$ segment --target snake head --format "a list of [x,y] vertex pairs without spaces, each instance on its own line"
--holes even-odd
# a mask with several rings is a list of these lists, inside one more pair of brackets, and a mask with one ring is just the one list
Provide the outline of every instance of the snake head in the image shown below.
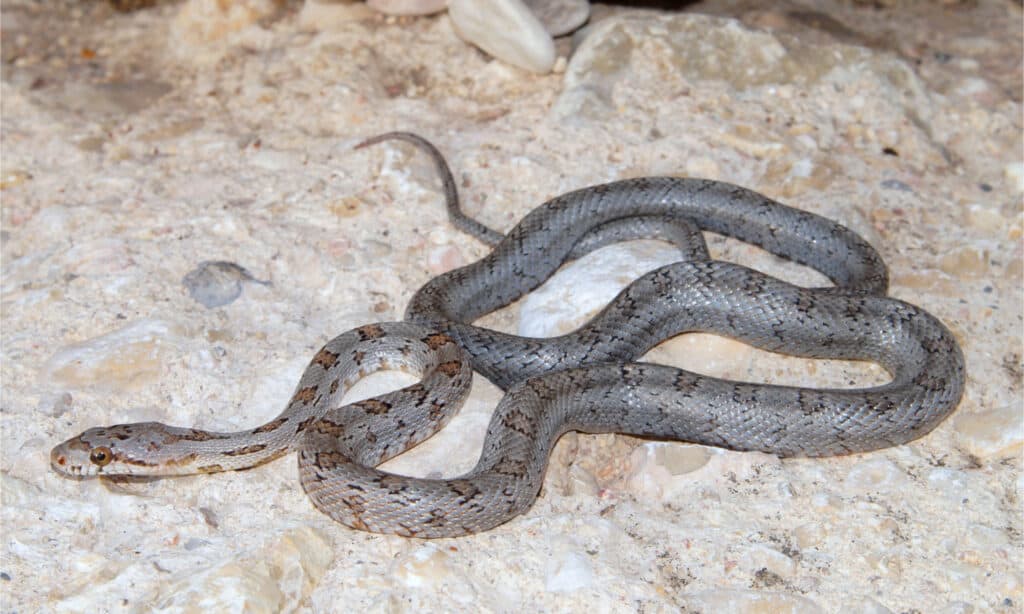
[[159,436],[153,438],[153,434],[162,432],[164,425],[157,423],[137,423],[92,428],[54,447],[50,454],[51,466],[56,472],[69,477],[83,478],[104,475],[119,476],[160,475],[165,473],[161,468],[162,464],[145,459],[152,456],[152,451],[159,448]]

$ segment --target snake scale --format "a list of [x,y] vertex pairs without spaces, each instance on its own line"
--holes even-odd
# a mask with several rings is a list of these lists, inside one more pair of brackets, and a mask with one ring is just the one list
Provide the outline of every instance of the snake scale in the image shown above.
[[[431,279],[411,299],[404,321],[366,325],[332,339],[312,358],[284,412],[270,422],[250,430],[225,434],[148,422],[91,429],[53,448],[50,465],[68,476],[190,474],[247,468],[297,450],[301,484],[320,511],[357,529],[428,538],[465,535],[493,528],[528,509],[539,493],[551,449],[563,432],[622,433],[787,456],[820,456],[861,452],[902,444],[928,433],[957,407],[965,383],[964,359],[954,337],[940,321],[916,306],[885,296],[889,277],[880,255],[858,235],[829,219],[785,206],[750,190],[717,181],[660,177],[630,179],[581,189],[557,197],[536,208],[505,236],[461,214],[453,178],[441,154],[428,141],[409,133],[388,133],[363,142],[360,147],[390,139],[407,140],[430,154],[442,176],[450,219],[455,225],[494,247],[483,259]],[[477,318],[512,302],[537,287],[567,261],[614,241],[653,236],[678,245],[682,260],[646,274],[625,289],[591,321],[573,333],[555,338],[524,338],[472,325]],[[694,330],[724,335],[770,351],[806,357],[872,361],[892,375],[888,384],[859,389],[818,389],[728,381],[655,364],[632,362],[662,340]],[[478,463],[469,473],[454,479],[419,479],[385,473],[374,467],[424,440],[446,424],[467,396],[473,369],[507,391],[492,417]],[[752,269],[708,257],[703,230],[733,237],[822,272],[834,286],[812,289],[795,286]],[[341,404],[342,395],[362,376],[379,369],[404,369],[421,376],[421,381],[401,390],[353,404]]]

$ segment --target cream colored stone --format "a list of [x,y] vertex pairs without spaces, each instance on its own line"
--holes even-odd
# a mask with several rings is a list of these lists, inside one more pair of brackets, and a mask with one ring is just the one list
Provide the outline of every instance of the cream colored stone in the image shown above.
[[1002,232],[1006,230],[1008,220],[1002,215],[998,209],[978,203],[967,205],[965,212],[965,219],[970,226],[979,230],[990,233]]
[[367,0],[366,3],[369,7],[380,12],[392,15],[408,15],[415,16],[432,14],[445,10],[447,4],[447,0]]
[[590,11],[590,2],[586,0],[524,0],[524,4],[537,18],[551,35],[555,37],[566,35],[574,31],[585,23],[589,17]]
[[802,597],[781,592],[718,589],[695,592],[680,595],[679,602],[683,608],[698,611],[732,612],[739,614],[818,614],[825,611],[812,600]]
[[327,1],[305,0],[301,10],[298,15],[298,23],[302,29],[313,31],[329,31],[344,28],[353,22],[369,19],[375,15],[374,10],[361,1]]
[[666,501],[691,495],[698,486],[714,488],[725,487],[729,481],[755,479],[763,473],[777,471],[780,466],[777,457],[756,452],[739,453],[708,447],[666,442],[649,442],[637,447],[628,460],[623,484],[626,489],[645,500]]
[[551,36],[521,0],[450,0],[449,14],[456,31],[461,37],[501,60],[533,72],[542,74],[550,72],[555,61],[555,48]]
[[990,274],[989,257],[987,250],[972,246],[965,246],[955,248],[944,254],[940,259],[940,266],[943,271],[953,276],[965,278],[973,278]]
[[1007,164],[1004,168],[1004,175],[1012,188],[1019,193],[1024,191],[1024,162],[1017,161]]
[[171,325],[165,322],[154,320],[139,320],[121,329],[83,342],[67,346],[57,351],[47,362],[44,376],[71,388],[92,387],[108,390],[133,390],[150,384],[160,376],[166,362],[173,352],[175,341]]
[[187,0],[181,7],[174,21],[173,36],[188,46],[207,45],[221,40],[230,35],[252,26],[259,20],[266,18],[273,14],[277,8],[272,0],[239,0],[231,2],[220,2],[216,0]]
[[819,523],[814,522],[804,524],[796,528],[793,533],[798,547],[802,549],[811,548],[821,544],[827,535],[827,530]]
[[161,591],[156,607],[170,611],[225,611],[268,612],[293,611],[302,604],[319,582],[335,555],[325,535],[311,527],[300,526],[285,531],[258,551],[250,553],[243,558],[189,573],[187,577]]
[[983,458],[992,458],[1007,457],[1019,455],[1024,444],[1024,410],[1018,402],[992,409],[977,411],[960,411],[954,418],[953,424],[960,444],[969,452]]
[[869,457],[853,466],[850,470],[845,481],[845,485],[854,492],[887,492],[900,489],[907,479],[896,464],[886,459]]

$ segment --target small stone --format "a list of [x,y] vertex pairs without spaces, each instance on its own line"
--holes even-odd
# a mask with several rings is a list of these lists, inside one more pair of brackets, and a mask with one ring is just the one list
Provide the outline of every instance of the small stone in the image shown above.
[[159,376],[173,344],[170,324],[157,320],[141,320],[113,332],[62,348],[48,360],[43,370],[43,378],[68,387],[97,387],[105,389],[136,389],[155,381]]
[[959,503],[971,496],[970,490],[971,484],[970,476],[961,471],[947,467],[939,467],[928,471],[927,478],[929,486],[952,502]]
[[447,0],[367,0],[366,5],[375,10],[389,15],[408,16],[416,16],[427,15],[443,11],[447,5]]
[[724,449],[672,442],[647,442],[634,449],[627,461],[623,487],[639,499],[666,502],[693,495],[695,485],[729,488],[725,475],[739,481],[761,476],[770,468],[779,469],[782,465],[777,457],[757,452],[733,452]]
[[262,281],[255,278],[243,267],[234,263],[225,261],[203,261],[196,268],[185,275],[182,282],[188,290],[193,299],[208,308],[220,307],[231,303],[241,294],[243,282],[249,281],[265,285],[270,285],[270,281]]
[[524,0],[525,4],[543,25],[550,34],[555,37],[566,35],[578,29],[590,18],[590,4],[588,0]]
[[544,588],[549,592],[562,593],[574,592],[591,587],[596,580],[591,563],[584,554],[573,551],[562,552],[549,568]]
[[428,253],[426,259],[428,268],[433,274],[438,274],[450,271],[466,263],[465,259],[459,249],[449,246],[432,248]]
[[1017,192],[1024,192],[1024,162],[1014,162],[1007,164],[1004,168],[1004,175],[1012,188]]
[[811,522],[802,525],[794,529],[793,533],[796,544],[801,550],[814,547],[822,543],[827,536],[828,533],[821,523]]
[[431,544],[427,544],[414,550],[407,555],[396,561],[393,577],[402,584],[409,587],[416,587],[441,583],[454,572],[450,564],[451,557],[447,552]]
[[990,233],[1005,231],[1008,225],[1008,221],[1000,212],[997,208],[987,206],[982,204],[975,203],[967,206],[965,210],[965,220],[970,227]]
[[781,584],[795,574],[797,567],[796,562],[791,558],[773,548],[761,545],[753,545],[745,551],[743,558],[740,562],[743,568],[752,571],[756,578],[761,578],[762,585],[769,588],[777,584]]
[[449,6],[449,13],[456,32],[463,39],[479,47],[491,55],[505,62],[533,72],[542,74],[550,72],[555,62],[555,49],[552,37],[521,0],[452,0]]
[[939,265],[943,271],[955,277],[961,277],[972,278],[990,275],[989,259],[987,251],[972,245],[967,245],[950,250],[941,257]]
[[305,0],[297,19],[300,28],[309,31],[328,31],[341,28],[352,22],[373,18],[377,13],[371,8],[362,2],[337,2],[310,0]]
[[892,492],[903,487],[906,482],[906,476],[895,463],[883,458],[873,458],[856,464],[849,472],[845,480],[845,486],[852,491],[861,493],[876,492]]
[[882,188],[887,189],[913,193],[914,191],[912,187],[903,181],[896,179],[885,179],[880,184]]
[[172,36],[178,39],[172,49],[182,53],[195,52],[199,46],[205,46],[248,28],[262,19],[270,18],[279,9],[273,0],[235,0],[231,2],[222,2],[218,0],[191,0],[183,3],[173,24]]
[[712,589],[714,590],[699,591],[681,595],[675,603],[682,611],[705,612],[735,612],[745,614],[776,614],[782,612],[796,614],[817,614],[825,611],[818,604],[806,598],[779,592],[736,589]]
[[892,614],[891,610],[870,597],[863,597],[847,603],[840,607],[838,611],[841,614]]
[[1011,404],[992,409],[974,412],[962,411],[957,413],[953,423],[960,445],[970,453],[981,458],[1002,458],[1019,455],[1024,444],[1024,414],[1019,403]]
[[32,175],[26,171],[18,169],[5,169],[0,172],[0,190],[16,187],[33,178]]
[[54,96],[47,103],[64,110],[94,115],[123,118],[154,106],[158,100],[173,90],[173,86],[168,83],[142,79],[126,79],[94,84],[69,82]]
[[294,611],[307,599],[334,558],[334,553],[326,537],[313,528],[300,526],[289,530],[263,546],[259,551],[211,568],[190,574],[187,578],[161,591],[164,596],[157,607],[175,611],[231,611],[264,612]]

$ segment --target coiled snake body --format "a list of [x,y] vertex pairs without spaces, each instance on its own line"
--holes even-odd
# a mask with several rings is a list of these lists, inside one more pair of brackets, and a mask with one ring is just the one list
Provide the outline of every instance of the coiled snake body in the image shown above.
[[[915,306],[885,296],[888,274],[878,253],[855,233],[823,217],[784,206],[752,191],[716,181],[654,177],[621,181],[564,194],[535,209],[504,237],[461,214],[450,172],[439,152],[417,135],[389,132],[359,146],[394,138],[412,142],[430,153],[443,177],[451,221],[495,247],[483,260],[431,279],[410,301],[405,322],[368,325],[334,338],[312,359],[286,409],[275,419],[248,432],[220,433],[145,423],[91,429],[57,446],[50,455],[53,468],[67,475],[166,475],[240,469],[298,450],[300,481],[317,507],[333,518],[357,529],[421,537],[457,536],[493,528],[527,509],[538,496],[551,447],[568,430],[592,433],[618,432],[789,456],[819,456],[866,451],[901,444],[927,434],[957,406],[964,386],[964,359],[952,335],[940,321]],[[592,321],[569,335],[544,339],[518,337],[471,325],[478,317],[508,304],[542,284],[564,262],[611,242],[651,235],[677,244],[684,260],[650,272],[626,288]],[[807,357],[873,361],[891,373],[890,383],[864,389],[814,389],[728,381],[664,366],[631,362],[664,339],[689,331],[716,332],[767,350]],[[493,415],[478,464],[470,473],[455,479],[417,479],[385,473],[374,468],[443,428],[467,395],[473,369],[507,391]],[[738,265],[709,259],[700,230],[732,236],[822,272],[835,284],[830,288],[805,289]],[[398,392],[344,406],[340,398],[357,378],[380,368],[409,370],[422,375],[422,381]]]

